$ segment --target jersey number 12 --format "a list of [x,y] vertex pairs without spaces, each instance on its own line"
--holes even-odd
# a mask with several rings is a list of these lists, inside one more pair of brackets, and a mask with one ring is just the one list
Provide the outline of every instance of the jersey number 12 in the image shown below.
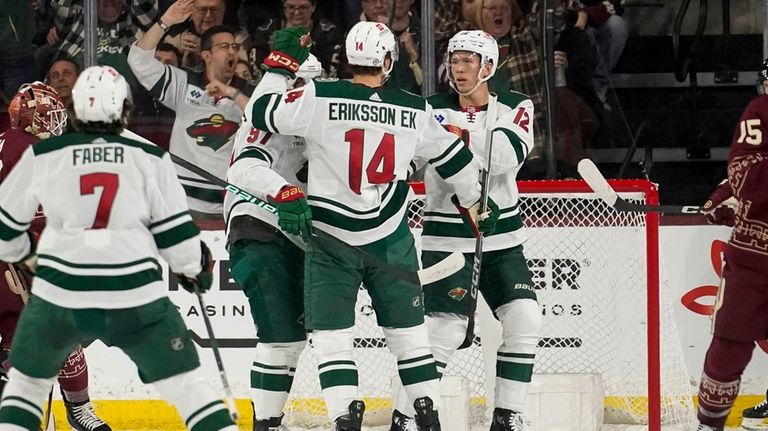
[[[395,142],[394,135],[390,133],[385,132],[370,161],[365,169],[367,179],[370,184],[381,184],[390,182],[394,179],[395,159]],[[361,181],[363,168],[364,142],[364,137],[365,131],[362,129],[350,129],[345,134],[345,141],[349,143],[350,147],[348,176],[350,189],[357,194],[361,194]]]

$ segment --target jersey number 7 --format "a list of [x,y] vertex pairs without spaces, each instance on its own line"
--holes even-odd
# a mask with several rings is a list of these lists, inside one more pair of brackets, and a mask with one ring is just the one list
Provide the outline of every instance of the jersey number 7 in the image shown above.
[[102,192],[99,201],[94,222],[91,229],[102,229],[106,227],[109,221],[111,211],[119,185],[119,175],[112,173],[97,172],[80,176],[80,195],[90,195],[95,193],[96,187],[102,187]]
[[[381,184],[390,182],[395,178],[394,174],[395,164],[395,142],[394,135],[390,133],[384,133],[382,138],[365,170],[368,182],[371,184]],[[350,145],[348,178],[350,189],[357,194],[361,194],[361,184],[364,149],[364,139],[365,131],[362,129],[350,129],[345,134],[345,141]]]

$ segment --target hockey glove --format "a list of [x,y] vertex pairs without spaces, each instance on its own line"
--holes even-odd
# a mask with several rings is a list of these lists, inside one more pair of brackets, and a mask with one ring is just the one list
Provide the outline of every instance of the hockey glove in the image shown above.
[[463,221],[472,231],[477,238],[481,235],[486,236],[491,235],[495,230],[499,218],[500,212],[498,205],[488,195],[487,202],[487,208],[486,212],[482,214],[478,214],[480,203],[479,201],[468,208],[462,207],[459,203],[458,198],[454,195],[451,200],[460,212]]
[[738,208],[738,201],[733,195],[730,185],[727,179],[721,182],[705,203],[702,209],[707,219],[708,223],[730,226],[734,226],[736,211]]
[[278,192],[277,196],[273,197],[269,196],[270,203],[276,205],[278,210],[278,224],[284,232],[295,235],[300,235],[306,239],[311,235],[312,229],[312,215],[304,194],[298,186],[286,185]]
[[264,60],[262,67],[265,71],[279,73],[294,79],[298,70],[300,65],[308,58],[312,44],[312,41],[308,30],[303,27],[290,27],[275,31],[273,47],[271,52]]
[[202,270],[194,278],[190,278],[182,274],[176,274],[179,280],[179,284],[186,290],[191,293],[195,293],[196,288],[201,294],[209,290],[212,284],[212,279],[213,261],[211,253],[205,242],[200,241],[201,253],[201,264]]

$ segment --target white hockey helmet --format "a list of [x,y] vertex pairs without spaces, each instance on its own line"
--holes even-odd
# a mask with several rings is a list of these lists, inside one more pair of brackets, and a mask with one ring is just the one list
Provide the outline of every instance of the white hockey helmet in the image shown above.
[[125,121],[127,112],[124,112],[125,102],[132,102],[130,89],[126,79],[113,68],[108,66],[93,66],[84,70],[79,76],[72,90],[72,94],[74,109],[78,121],[84,123],[95,122],[114,123],[118,121]]
[[298,78],[302,78],[304,81],[308,81],[314,78],[321,76],[323,70],[322,65],[319,61],[313,54],[309,54],[309,56],[300,66],[296,74]]
[[[499,54],[497,41],[488,33],[481,30],[465,30],[457,33],[449,40],[447,50],[444,61],[451,87],[458,92],[455,86],[450,66],[451,54],[456,51],[466,51],[476,53],[480,58],[481,69],[478,73],[478,82],[474,88],[464,95],[468,95],[475,91],[481,83],[486,81],[493,76],[498,65]],[[485,77],[481,77],[482,68],[488,64],[492,65],[490,74]]]
[[[381,67],[386,78],[391,71],[394,64],[398,57],[398,45],[394,35],[388,27],[381,23],[366,21],[361,21],[354,25],[347,35],[345,45],[348,63],[354,65],[374,67]],[[388,69],[383,69],[385,59],[388,53],[391,57],[391,61]]]

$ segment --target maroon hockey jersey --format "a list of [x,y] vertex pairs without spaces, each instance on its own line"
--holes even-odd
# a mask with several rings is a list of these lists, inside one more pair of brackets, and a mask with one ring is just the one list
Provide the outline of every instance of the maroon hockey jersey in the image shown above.
[[725,253],[728,259],[747,266],[768,271],[768,95],[761,95],[751,101],[744,111],[733,135],[728,164],[728,179],[734,195],[740,201],[730,241]]

